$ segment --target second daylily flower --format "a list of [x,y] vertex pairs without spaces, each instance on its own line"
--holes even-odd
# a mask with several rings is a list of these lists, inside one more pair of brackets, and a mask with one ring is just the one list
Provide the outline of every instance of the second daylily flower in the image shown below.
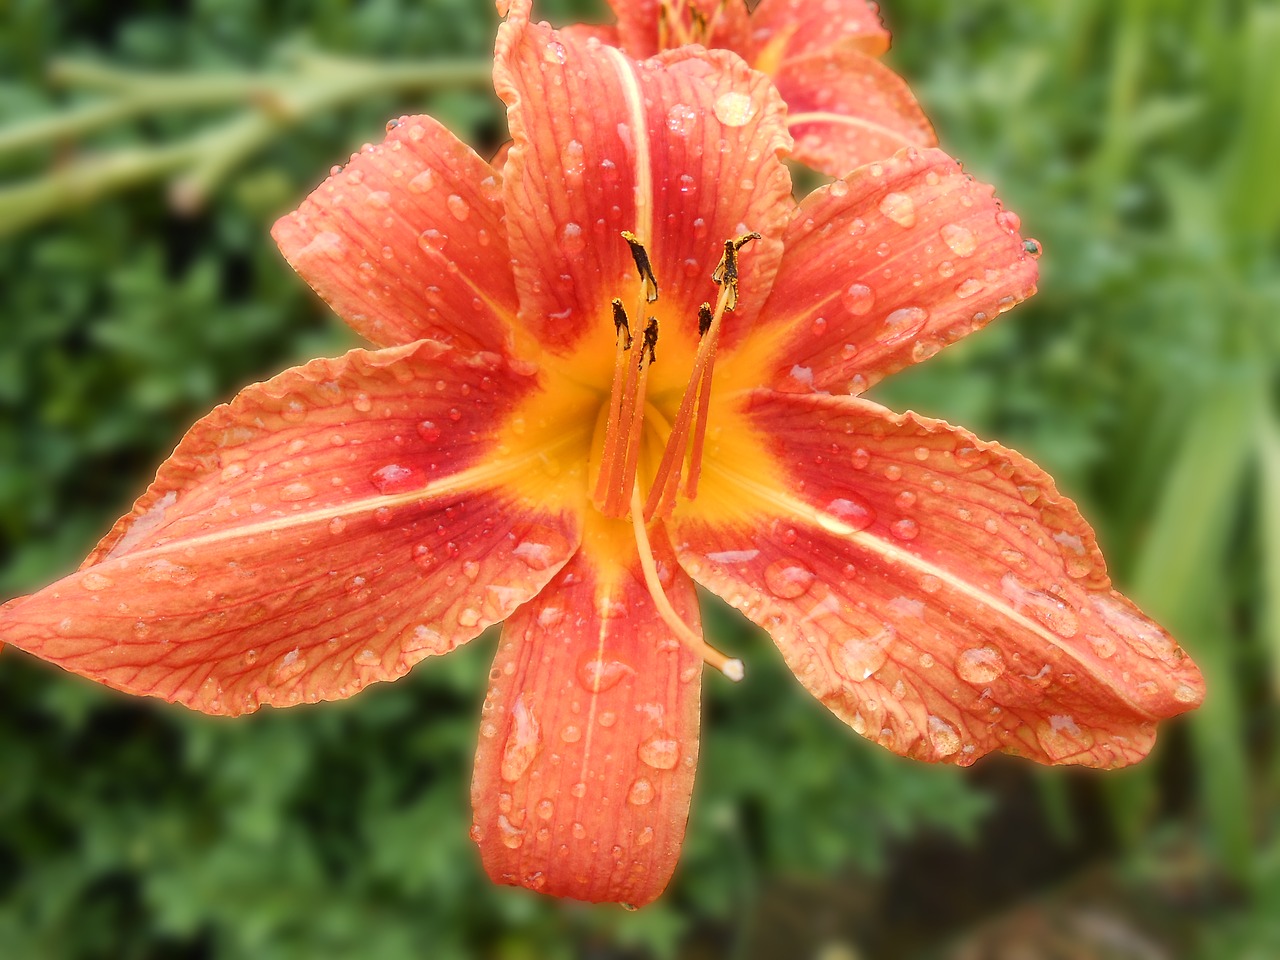
[[193,427],[145,494],[74,575],[4,609],[0,639],[116,688],[223,714],[348,696],[505,621],[484,704],[473,787],[474,835],[493,878],[579,899],[647,903],[662,891],[679,855],[696,763],[702,661],[737,676],[741,667],[703,642],[694,581],[715,591],[768,631],[803,685],[856,731],[907,757],[966,764],[996,749],[1051,763],[1126,765],[1149,751],[1157,720],[1193,707],[1203,694],[1196,669],[1164,632],[1112,589],[1090,527],[1034,464],[963,430],[849,396],[980,326],[1031,292],[1037,275],[1012,215],[943,153],[910,151],[866,167],[794,204],[783,157],[790,145],[783,104],[768,80],[731,54],[683,49],[646,61],[530,23],[522,2],[500,29],[494,74],[515,141],[501,175],[430,117],[404,117],[274,228],[287,259],[374,348],[304,365],[247,390]]
[[886,158],[907,146],[926,147],[937,144],[932,128],[906,83],[877,59],[888,50],[890,38],[873,3],[863,0],[762,0],[749,12],[745,0],[609,0],[617,16],[617,26],[575,26],[568,29],[577,36],[591,36],[617,46],[633,57],[645,57],[690,43],[731,50],[771,77],[788,109],[787,126],[795,141],[791,156],[831,176],[840,177],[863,163]]

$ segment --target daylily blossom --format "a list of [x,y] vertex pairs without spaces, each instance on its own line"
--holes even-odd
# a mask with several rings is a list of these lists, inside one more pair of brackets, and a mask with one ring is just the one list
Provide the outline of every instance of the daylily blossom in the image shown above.
[[576,25],[567,29],[577,36],[593,36],[641,59],[689,43],[735,51],[756,69],[770,75],[789,110],[787,125],[796,142],[791,157],[831,176],[841,176],[863,163],[889,157],[902,148],[936,146],[934,131],[905,81],[877,59],[888,50],[890,38],[879,17],[877,5],[866,0],[761,0],[750,12],[744,0],[609,0],[618,20],[615,26]]
[[637,63],[615,48],[531,23],[523,0],[499,29],[494,84],[507,106],[513,145],[500,174],[429,116],[402,117],[274,227],[288,262],[374,347],[312,362],[251,387],[195,425],[143,495],[76,573],[11,606],[0,619],[0,639],[112,687],[222,714],[349,696],[373,681],[393,679],[505,619],[482,713],[473,785],[474,837],[493,879],[578,899],[645,904],[665,888],[682,842],[697,757],[702,663],[739,678],[743,668],[703,639],[694,582],[717,593],[769,632],[804,687],[856,731],[905,756],[964,765],[995,749],[1050,763],[1123,766],[1150,750],[1157,720],[1192,708],[1203,696],[1199,673],[1167,634],[1112,589],[1092,531],[1047,475],[1017,454],[939,421],[891,412],[854,394],[977,328],[1032,292],[1038,270],[1010,213],[941,151],[911,151],[863,167],[795,204],[783,157],[790,146],[785,107],[767,78],[730,53],[686,47]]

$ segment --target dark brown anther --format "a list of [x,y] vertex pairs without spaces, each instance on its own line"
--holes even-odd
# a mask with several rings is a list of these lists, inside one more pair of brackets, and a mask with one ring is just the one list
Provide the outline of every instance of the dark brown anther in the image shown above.
[[622,301],[618,298],[612,299],[613,319],[616,334],[625,333],[625,341],[623,348],[627,350],[631,348],[633,342],[633,338],[630,332],[628,319]]
[[738,295],[738,252],[750,241],[762,239],[760,234],[752,232],[724,242],[724,253],[721,260],[713,272],[712,277],[713,282],[728,287],[729,294],[725,309],[731,311],[735,309]]
[[700,338],[704,336],[710,328],[713,321],[713,313],[710,303],[704,302],[700,307],[698,313],[698,330]]
[[710,21],[702,11],[692,4],[689,9],[692,25],[692,38],[694,42],[706,45],[710,35]]
[[650,303],[655,302],[658,298],[658,285],[646,250],[642,242],[635,235],[628,231],[622,231],[621,236],[628,243],[639,275],[646,287],[646,301]]
[[656,318],[650,315],[643,333],[640,362],[643,363],[646,350],[648,362],[652,364],[656,361],[655,350],[658,335],[658,322]]

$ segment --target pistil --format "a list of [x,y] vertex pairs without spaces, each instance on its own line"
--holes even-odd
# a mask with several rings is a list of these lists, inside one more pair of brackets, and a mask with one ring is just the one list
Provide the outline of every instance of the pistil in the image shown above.
[[743,680],[745,669],[741,660],[729,657],[712,647],[682,620],[671,604],[661,584],[643,516],[642,504],[639,485],[635,484],[632,489],[631,502],[631,513],[638,553],[645,582],[659,616],[683,645],[705,662],[735,682]]

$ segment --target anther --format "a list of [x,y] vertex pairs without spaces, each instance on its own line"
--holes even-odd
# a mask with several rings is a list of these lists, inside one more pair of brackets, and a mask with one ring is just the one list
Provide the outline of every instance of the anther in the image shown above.
[[650,303],[655,302],[658,298],[658,285],[646,250],[639,238],[629,231],[621,231],[621,236],[628,244],[639,275],[645,286],[645,293],[646,301]]
[[655,350],[658,334],[658,322],[656,317],[650,316],[643,332],[641,351],[642,356],[640,362],[642,366],[644,359],[643,355],[646,350],[648,363],[652,364],[656,361]]
[[633,342],[633,338],[630,332],[628,319],[621,298],[612,299],[613,319],[616,334],[625,334],[625,342],[622,349],[629,350]]
[[724,242],[724,252],[720,261],[712,274],[712,281],[728,289],[728,295],[724,310],[733,311],[736,307],[738,292],[738,253],[750,241],[762,239],[760,234],[752,232]]
[[710,328],[713,321],[713,312],[709,302],[705,302],[699,307],[698,316],[698,332],[700,338],[706,335]]

